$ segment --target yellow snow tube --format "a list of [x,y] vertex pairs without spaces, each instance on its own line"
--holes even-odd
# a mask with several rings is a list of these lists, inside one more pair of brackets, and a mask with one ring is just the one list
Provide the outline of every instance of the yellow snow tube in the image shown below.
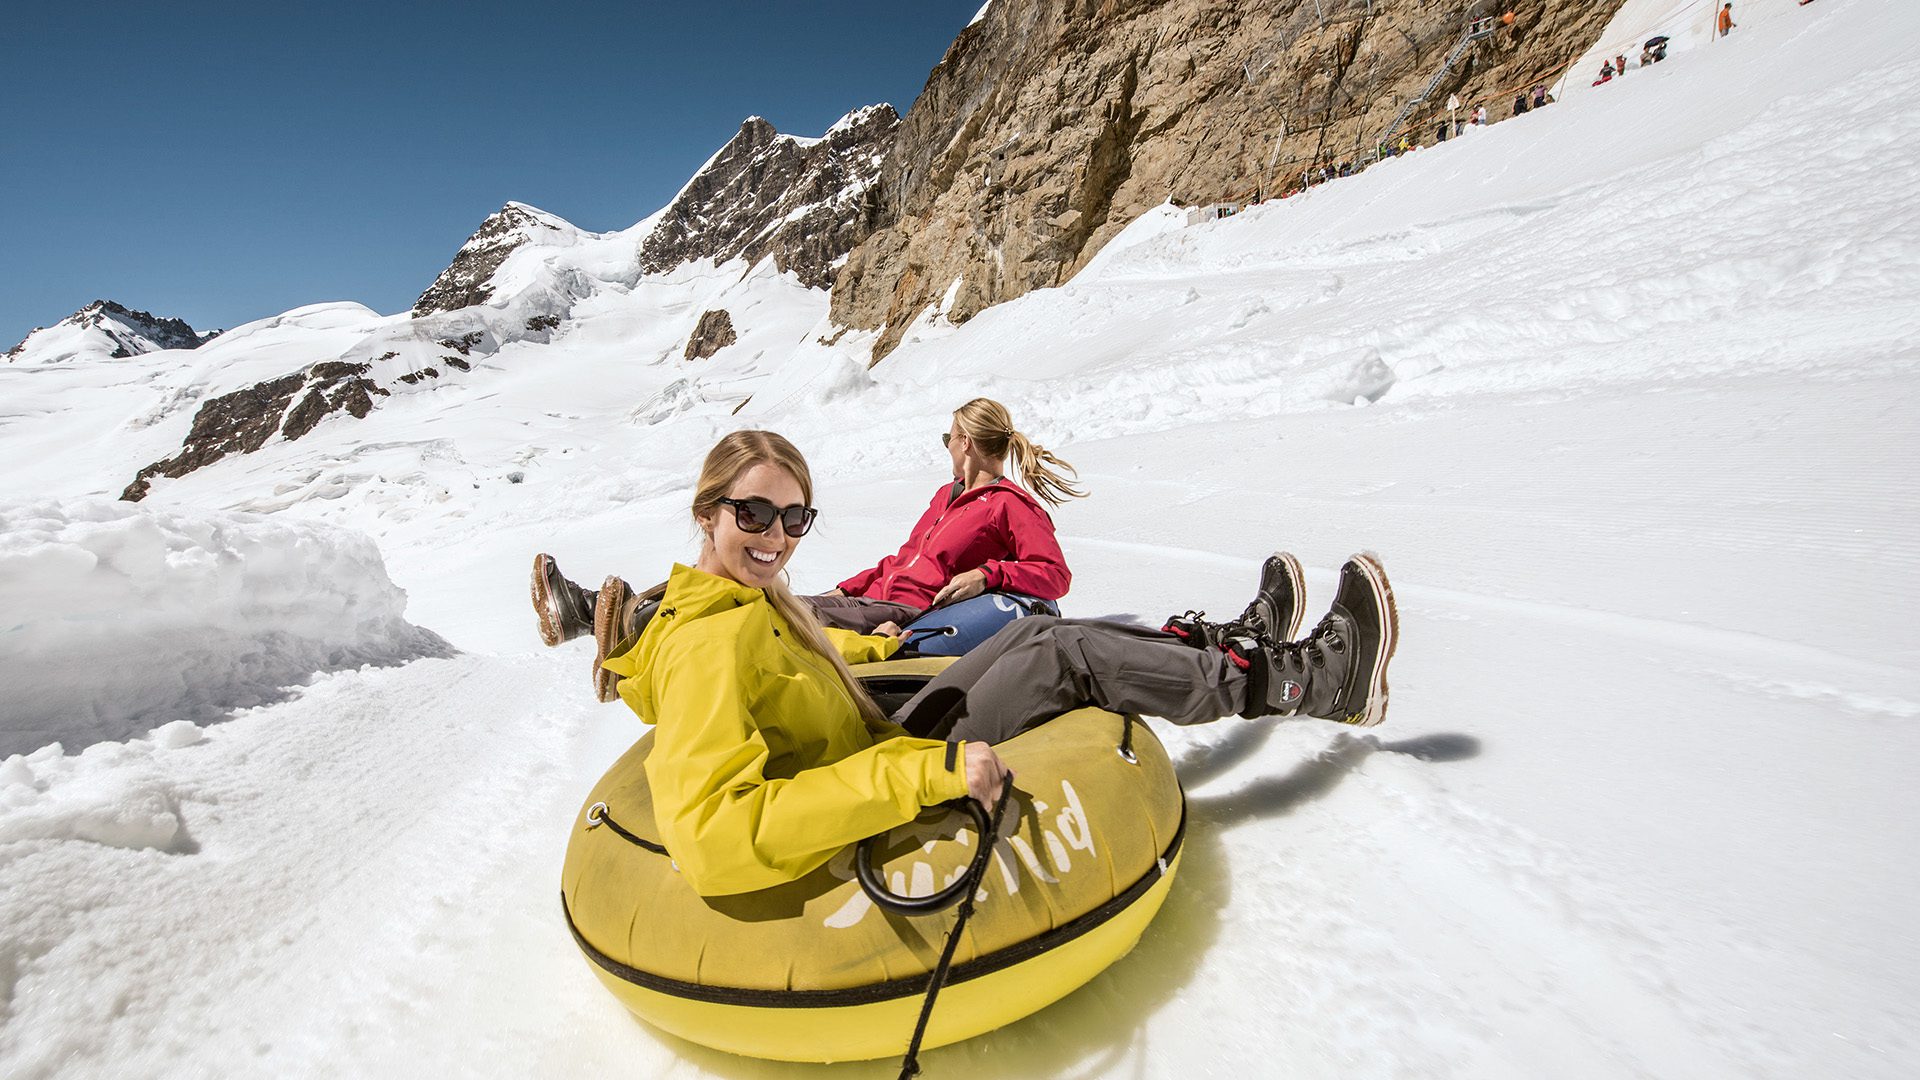
[[[650,732],[621,757],[595,786],[575,825],[563,869],[562,902],[569,927],[598,978],[635,1014],[664,1031],[706,1046],[753,1057],[814,1063],[898,1055],[906,1048],[956,911],[902,916],[876,903],[857,880],[854,846],[803,879],[753,893],[704,899],[687,886],[657,842],[643,762],[654,743]],[[1014,793],[922,1045],[929,1048],[964,1040],[1031,1014],[1078,988],[1129,951],[1163,903],[1178,867],[1185,822],[1185,798],[1163,745],[1138,719],[1083,707],[995,748],[1016,774]],[[927,896],[962,879],[979,843],[978,826],[961,814],[937,807],[877,840],[869,854],[878,879],[896,896]],[[952,660],[929,658],[862,665],[854,670],[883,703],[902,699]]]

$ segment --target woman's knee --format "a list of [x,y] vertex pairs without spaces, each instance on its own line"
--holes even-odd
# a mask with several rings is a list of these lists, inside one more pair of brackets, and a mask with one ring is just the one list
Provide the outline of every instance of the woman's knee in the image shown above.
[[1049,632],[1063,621],[1058,617],[1046,615],[1032,615],[1020,617],[1006,624],[995,635],[1004,636],[1010,641],[1024,641]]

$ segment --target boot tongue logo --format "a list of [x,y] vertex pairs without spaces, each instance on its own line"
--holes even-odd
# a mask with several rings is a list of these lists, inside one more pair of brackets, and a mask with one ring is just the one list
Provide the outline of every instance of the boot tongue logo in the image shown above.
[[1302,697],[1303,691],[1302,685],[1292,680],[1285,680],[1282,685],[1280,699],[1284,703],[1290,703],[1298,700]]

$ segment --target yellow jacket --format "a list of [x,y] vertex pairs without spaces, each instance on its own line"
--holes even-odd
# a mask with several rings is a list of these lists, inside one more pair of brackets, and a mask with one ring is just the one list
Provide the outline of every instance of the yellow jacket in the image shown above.
[[[618,693],[642,720],[655,725],[655,745],[645,764],[661,839],[696,892],[710,896],[749,892],[799,878],[824,863],[846,845],[912,820],[922,807],[967,795],[963,746],[948,764],[948,743],[909,737],[895,724],[868,728],[829,662],[805,649],[762,591],[676,563],[659,611],[631,651],[603,662],[606,669],[623,676]],[[883,659],[899,648],[897,640],[828,629],[825,633],[850,664]]]

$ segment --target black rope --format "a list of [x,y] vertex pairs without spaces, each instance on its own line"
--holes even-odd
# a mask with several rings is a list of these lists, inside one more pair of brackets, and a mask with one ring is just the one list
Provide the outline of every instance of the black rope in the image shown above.
[[947,978],[952,960],[961,936],[972,912],[979,887],[986,873],[988,861],[1000,830],[1013,788],[1010,777],[1003,782],[1003,790],[993,809],[990,830],[982,837],[966,876],[969,885],[959,905],[954,926],[948,937],[937,965],[930,975],[922,1008],[903,1061],[898,1080],[911,1080],[921,1072],[917,1057],[939,992]]
[[587,811],[588,829],[604,824],[620,837],[637,846],[663,856],[670,855],[664,846],[640,837],[628,831],[612,819],[605,803],[596,803]]
[[1132,749],[1135,718],[1131,712],[1122,713],[1123,733],[1121,743],[1118,749],[1121,757],[1130,763],[1138,761]]

